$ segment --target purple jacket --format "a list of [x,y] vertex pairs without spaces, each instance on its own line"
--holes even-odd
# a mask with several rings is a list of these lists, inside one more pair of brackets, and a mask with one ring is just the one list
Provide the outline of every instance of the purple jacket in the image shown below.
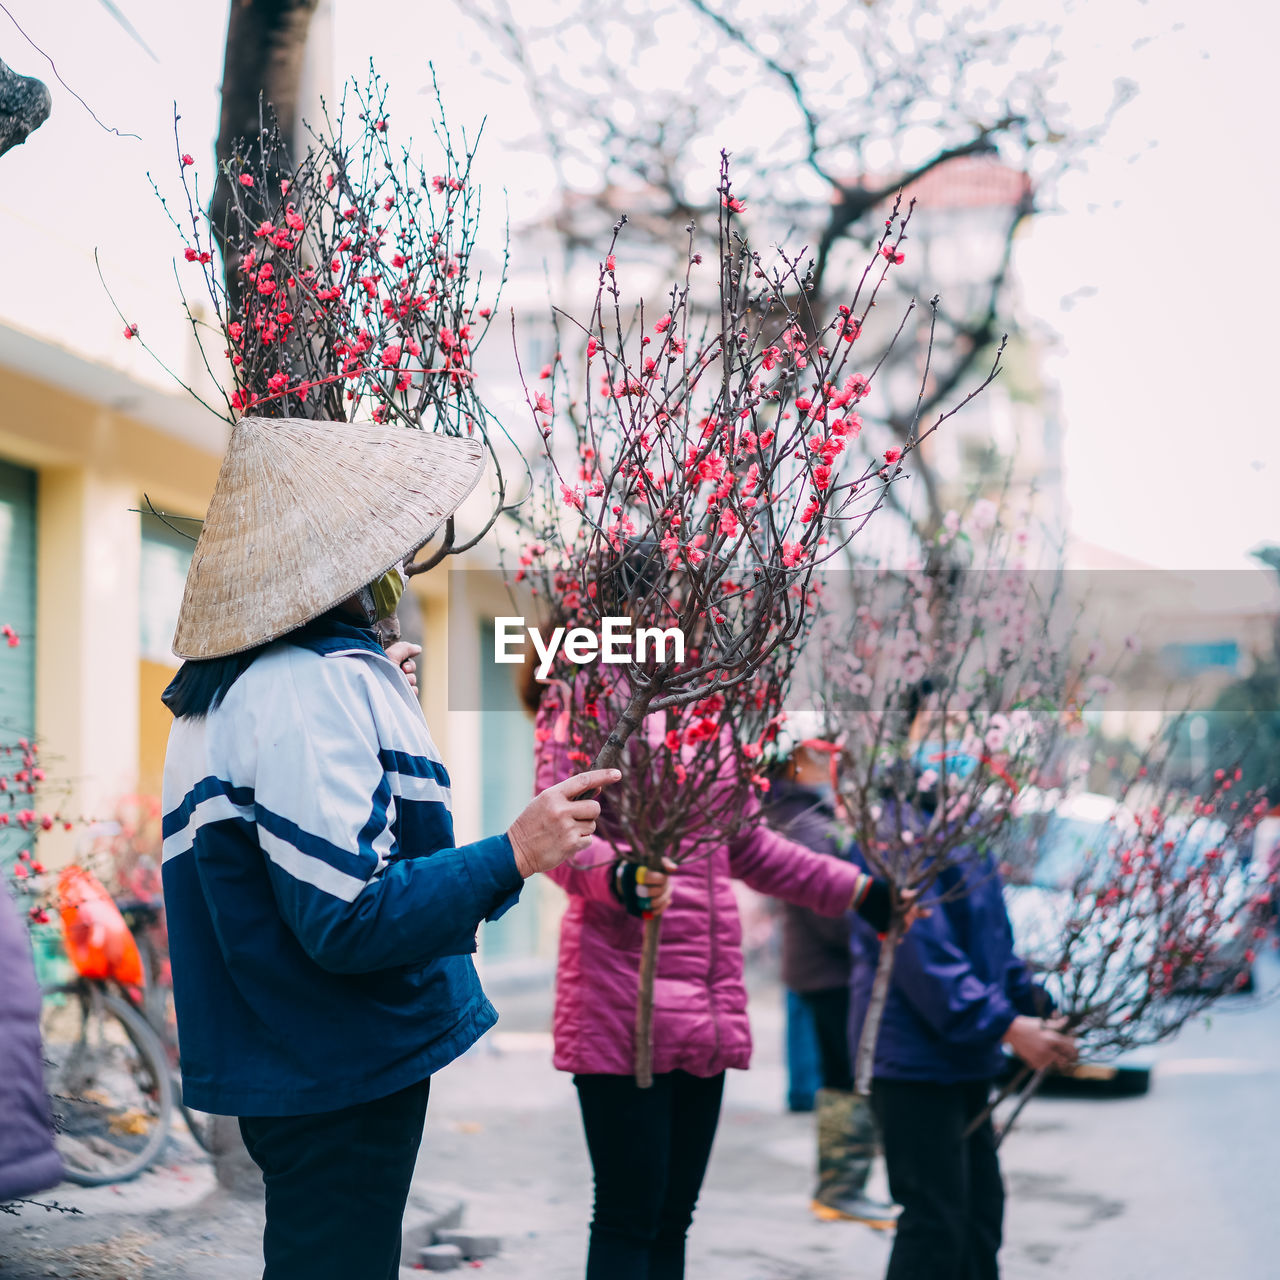
[[[654,998],[654,1072],[681,1070],[703,1077],[750,1065],[751,1041],[743,972],[742,931],[731,880],[737,878],[759,892],[801,904],[833,917],[845,913],[864,879],[857,866],[813,852],[768,830],[756,809],[734,839],[693,860],[673,877],[673,900],[663,916]],[[585,852],[547,874],[570,894],[561,929],[554,1023],[554,1062],[557,1069],[584,1074],[634,1075],[634,1030],[643,921],[628,915],[611,893],[610,879],[617,854],[598,837]],[[538,747],[536,786],[540,791],[580,769],[568,762],[565,747],[549,738]],[[550,730],[554,714],[544,701],[538,727]]]
[[6,889],[0,887],[0,1202],[25,1196],[57,1184],[62,1178],[62,1163],[55,1150],[49,1105],[44,1086],[39,1022],[41,1003],[26,929]]
[[[1038,1015],[1049,1011],[1025,963],[1016,956],[999,873],[990,859],[976,855],[961,866],[949,867],[922,900],[933,914],[912,924],[898,948],[876,1052],[875,1075],[881,1078],[936,1083],[975,1081],[994,1077],[1002,1064],[1001,1040],[1016,1014]],[[871,928],[855,918],[851,936],[853,968],[851,980],[850,1035],[852,1049],[856,1054],[881,946]],[[950,892],[962,892],[951,901],[941,900]]]

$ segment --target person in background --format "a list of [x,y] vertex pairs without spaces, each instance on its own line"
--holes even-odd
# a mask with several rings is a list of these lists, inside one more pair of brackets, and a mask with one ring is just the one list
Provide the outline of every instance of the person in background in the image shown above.
[[167,748],[163,793],[163,883],[186,1103],[203,1111],[239,1117],[240,1134],[266,1185],[265,1280],[390,1280],[399,1275],[401,1222],[424,1126],[432,1075],[470,1047],[497,1020],[472,963],[478,925],[513,906],[526,878],[590,846],[600,803],[580,796],[621,776],[610,769],[560,778],[535,798],[505,832],[458,847],[451,817],[451,783],[405,671],[380,645],[374,626],[394,613],[406,581],[397,566],[425,543],[478,482],[484,465],[480,443],[426,432],[351,423],[245,419],[236,424],[192,561],[173,648],[185,661],[163,696],[175,719]]
[[37,984],[28,931],[5,885],[0,884],[0,1204],[27,1196],[60,1183],[64,1168],[55,1148],[49,1101],[45,1091],[40,1027],[41,995]]
[[[945,870],[921,899],[921,917],[899,945],[876,1048],[872,1098],[883,1142],[891,1195],[902,1207],[886,1280],[999,1280],[998,1253],[1002,1243],[1004,1190],[991,1118],[980,1121],[1007,1048],[1035,1069],[1064,1066],[1075,1060],[1074,1040],[1042,1016],[1048,1000],[1015,952],[999,874],[990,856],[971,851]],[[874,930],[855,920],[851,931],[850,1044],[860,1041],[881,944]],[[927,823],[933,807],[927,798],[918,819]]]
[[[784,904],[782,939],[782,982],[800,999],[811,1015],[819,1052],[822,1086],[817,1093],[818,1178],[811,1205],[814,1215],[824,1220],[847,1219],[884,1230],[897,1220],[897,1206],[867,1196],[866,1186],[878,1146],[870,1100],[855,1096],[849,1038],[850,918],[824,916],[792,901]],[[804,710],[788,713],[780,734],[764,817],[778,833],[828,857],[849,861],[851,835],[838,824],[830,765],[831,743],[823,739],[820,715]]]
[[[754,813],[735,837],[701,852],[689,867],[652,873],[627,862],[598,835],[581,854],[547,873],[570,895],[561,927],[554,1021],[554,1066],[574,1075],[596,1186],[586,1273],[588,1280],[681,1280],[685,1273],[686,1239],[718,1126],[726,1069],[749,1067],[751,1049],[739,918],[731,881],[736,878],[765,894],[800,903],[835,918],[855,909],[875,928],[886,927],[890,906],[889,887],[845,860],[825,857],[774,833]],[[639,1088],[634,1072],[636,1006],[644,914],[664,914],[654,995],[652,1088]],[[558,696],[527,677],[523,686],[526,704],[537,715],[537,786],[564,769],[569,746],[555,731],[562,712]],[[662,715],[650,716],[640,730],[662,743],[665,727]]]

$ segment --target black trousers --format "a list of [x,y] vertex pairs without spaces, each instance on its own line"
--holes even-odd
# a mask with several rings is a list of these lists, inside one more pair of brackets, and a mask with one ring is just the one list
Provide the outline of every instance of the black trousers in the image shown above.
[[992,1127],[988,1119],[968,1140],[963,1135],[969,1124],[988,1105],[991,1083],[935,1084],[876,1079],[873,1086],[873,1102],[881,1130],[891,1195],[903,1207],[885,1280],[999,1280],[997,1255],[1002,1242],[1004,1191]]
[[265,1263],[264,1280],[398,1280],[403,1215],[424,1126],[430,1086],[430,1078],[389,1096],[336,1111],[295,1117],[244,1117],[238,1122],[250,1156],[263,1172],[266,1194]]
[[848,986],[797,993],[811,1014],[814,1021],[824,1088],[851,1091],[854,1086],[848,1027],[850,998]]
[[633,1076],[575,1075],[595,1185],[595,1198],[586,1275],[588,1280],[683,1280],[686,1239],[718,1125],[725,1073],[704,1078],[677,1071],[656,1075],[650,1089],[639,1089]]

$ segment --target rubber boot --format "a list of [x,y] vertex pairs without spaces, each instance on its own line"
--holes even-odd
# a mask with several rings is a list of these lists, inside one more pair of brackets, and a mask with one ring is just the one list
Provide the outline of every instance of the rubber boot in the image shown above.
[[823,1088],[816,1094],[818,1141],[818,1181],[811,1207],[814,1215],[823,1220],[847,1220],[860,1222],[877,1229],[891,1229],[901,1211],[898,1206],[866,1197],[865,1188],[877,1150],[876,1132],[869,1099],[860,1097],[852,1092]]

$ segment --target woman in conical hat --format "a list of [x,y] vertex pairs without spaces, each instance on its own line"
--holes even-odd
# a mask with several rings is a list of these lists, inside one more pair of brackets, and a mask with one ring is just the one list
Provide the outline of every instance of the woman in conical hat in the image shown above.
[[508,910],[529,874],[555,866],[590,842],[600,806],[575,797],[620,776],[611,770],[574,775],[541,792],[506,833],[456,847],[450,812],[450,783],[406,675],[380,648],[372,624],[394,609],[403,581],[395,567],[425,543],[475,486],[483,471],[483,450],[472,441],[379,425],[246,419],[236,424],[189,573],[173,648],[186,661],[163,696],[174,715],[164,777],[164,881],[185,1098],[196,1109],[240,1117],[241,1132],[266,1184],[265,1280],[381,1280],[398,1275],[401,1218],[422,1132],[431,1075],[463,1052],[496,1021],[471,962],[478,924]]

